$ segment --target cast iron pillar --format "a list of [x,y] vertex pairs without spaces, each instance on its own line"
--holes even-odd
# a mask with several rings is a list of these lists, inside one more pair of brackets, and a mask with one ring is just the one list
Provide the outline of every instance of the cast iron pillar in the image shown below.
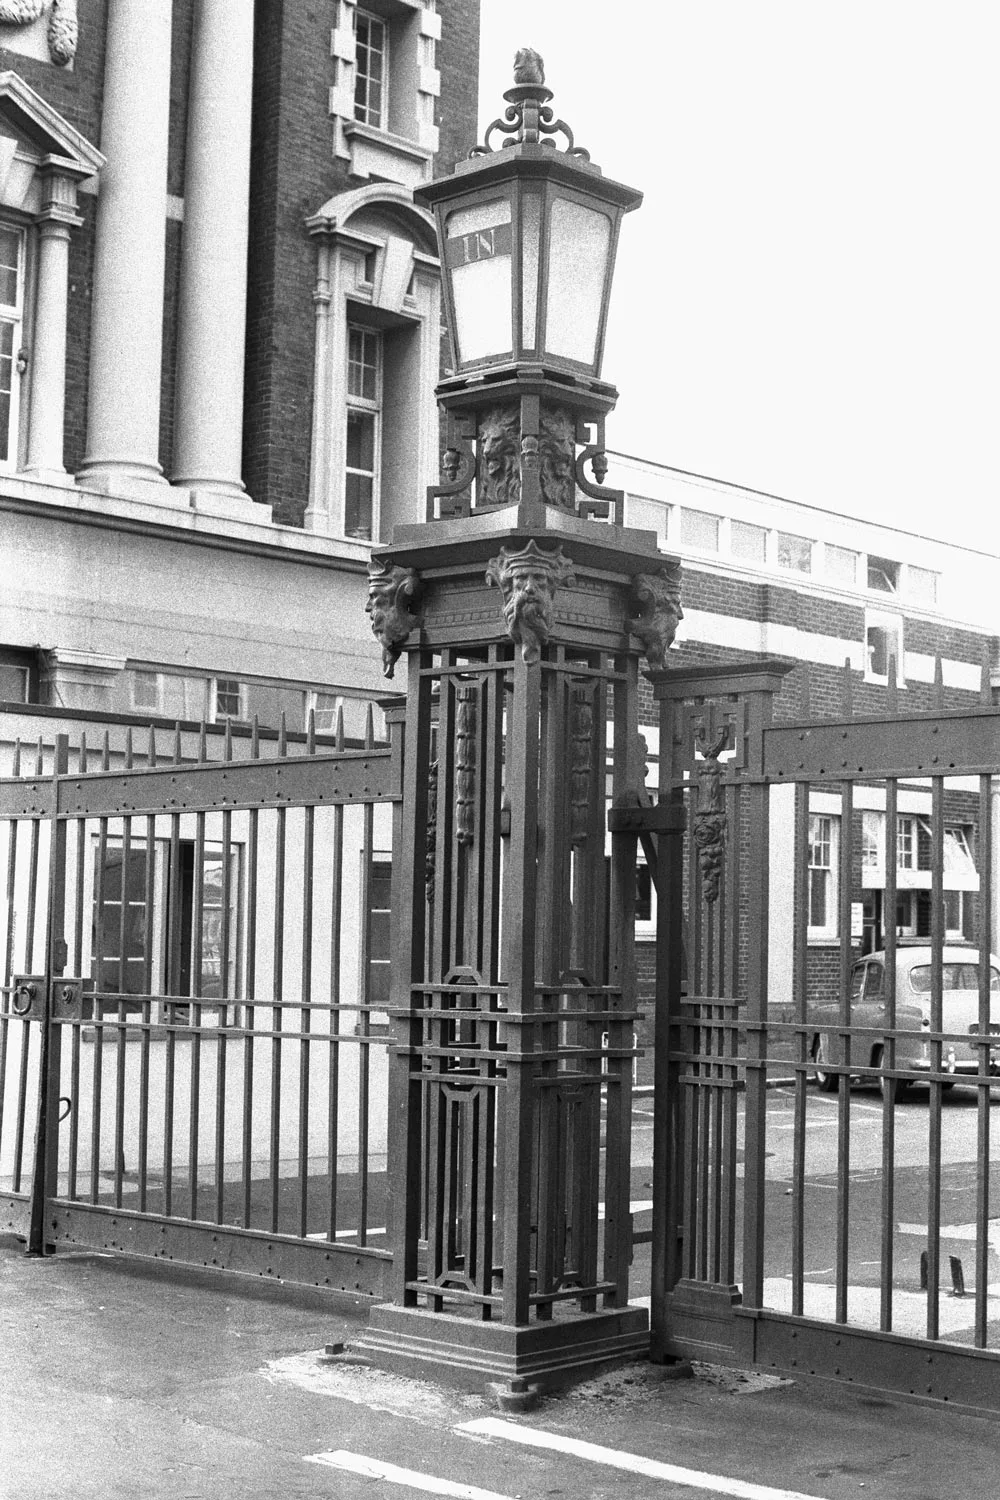
[[[622,493],[603,488],[602,420],[618,394],[600,380],[601,348],[619,218],[640,195],[603,177],[552,114],[536,54],[520,54],[504,123],[505,149],[473,158],[419,194],[437,209],[456,374],[438,388],[451,433],[443,483],[428,492],[428,523],[401,527],[373,557],[368,608],[388,676],[405,650],[407,671],[401,844],[394,852],[392,1008],[396,1033],[390,1080],[391,1303],[376,1307],[360,1347],[383,1366],[481,1389],[485,1380],[515,1392],[581,1378],[602,1364],[646,1353],[648,1312],[629,1305],[631,1096],[636,1012],[633,942],[636,833],[608,833],[608,805],[641,798],[645,764],[637,714],[639,657],[661,666],[680,616],[678,563],[658,552],[655,535],[622,526]],[[568,135],[569,150],[553,149],[555,131]]]

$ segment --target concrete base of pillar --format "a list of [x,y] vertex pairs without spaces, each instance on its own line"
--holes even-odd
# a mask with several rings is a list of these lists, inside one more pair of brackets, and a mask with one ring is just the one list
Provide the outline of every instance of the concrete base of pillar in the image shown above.
[[76,485],[75,477],[63,469],[39,467],[27,467],[18,472],[18,477],[28,478],[50,485],[72,488]]
[[173,490],[162,476],[133,474],[117,470],[85,469],[76,475],[76,483],[85,488],[116,498],[142,501],[185,509],[190,509],[189,491]]
[[467,1391],[519,1395],[570,1385],[592,1377],[601,1369],[647,1357],[649,1349],[648,1313],[645,1308],[629,1307],[517,1326],[388,1305],[374,1307],[368,1329],[352,1347],[381,1369],[419,1379],[434,1380]]
[[190,507],[200,513],[237,520],[249,520],[259,524],[270,524],[273,508],[256,502],[247,494],[242,492],[195,487],[183,488],[180,492],[190,496]]

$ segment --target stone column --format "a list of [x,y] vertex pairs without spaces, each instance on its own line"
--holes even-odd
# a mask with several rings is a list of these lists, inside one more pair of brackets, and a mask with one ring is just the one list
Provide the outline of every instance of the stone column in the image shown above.
[[107,157],[98,200],[93,293],[87,454],[80,479],[99,487],[133,495],[164,479],[158,461],[164,277],[171,34],[171,0],[117,0],[108,9],[101,152]]
[[83,222],[75,211],[76,185],[71,179],[54,175],[46,184],[43,210],[39,220],[39,232],[35,330],[31,360],[30,399],[26,471],[56,477],[65,473],[63,462],[68,292],[69,231]]
[[196,493],[206,491],[235,498],[242,496],[242,442],[253,49],[253,0],[202,0],[196,12],[187,143],[173,480]]

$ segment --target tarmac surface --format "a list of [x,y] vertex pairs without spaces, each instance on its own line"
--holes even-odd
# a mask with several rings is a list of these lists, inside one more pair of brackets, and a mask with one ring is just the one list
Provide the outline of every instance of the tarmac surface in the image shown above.
[[[818,1382],[795,1382],[696,1365],[694,1378],[677,1379],[646,1363],[610,1372],[519,1416],[499,1411],[490,1400],[376,1372],[350,1357],[350,1342],[362,1328],[366,1311],[286,1288],[279,1292],[230,1276],[180,1272],[176,1268],[89,1253],[30,1260],[16,1240],[0,1238],[0,1498],[7,1500],[167,1497],[178,1500],[228,1500],[232,1497],[406,1497],[430,1493],[485,1500],[533,1500],[537,1497],[623,1497],[627,1500],[790,1500],[802,1497],[927,1500],[995,1500],[1000,1494],[1000,1454],[995,1420],[873,1396]],[[347,1355],[328,1357],[324,1347],[346,1343]]]

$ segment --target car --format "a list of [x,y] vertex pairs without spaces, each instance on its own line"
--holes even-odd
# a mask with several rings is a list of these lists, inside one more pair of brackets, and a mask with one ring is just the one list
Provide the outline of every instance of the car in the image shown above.
[[[932,949],[928,946],[898,946],[896,953],[896,1048],[894,1069],[913,1074],[908,1078],[887,1077],[883,1071],[877,1079],[884,1096],[900,1100],[911,1085],[932,1070],[932,1051],[928,1036],[931,1025],[932,981]],[[949,1075],[944,1087],[979,1074],[983,1053],[975,1038],[980,1035],[980,957],[977,948],[947,945],[942,952],[942,1026],[941,1071]],[[851,969],[849,994],[851,1027],[871,1029],[871,1034],[852,1035],[851,1063],[881,1070],[885,1053],[884,1031],[887,1026],[885,952],[874,952],[856,961]],[[818,1028],[812,1050],[817,1086],[826,1093],[838,1090],[841,1075],[826,1066],[844,1065],[841,1007],[830,1004],[812,1009],[811,1018]],[[989,1053],[988,1071],[1000,1078],[1000,959],[991,953],[989,979],[989,1034],[997,1033],[997,1044]]]

